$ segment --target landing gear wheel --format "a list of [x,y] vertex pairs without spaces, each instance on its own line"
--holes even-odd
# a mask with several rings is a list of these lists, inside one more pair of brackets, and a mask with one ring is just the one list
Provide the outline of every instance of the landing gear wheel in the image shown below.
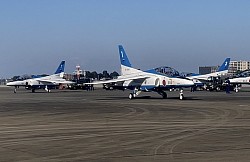
[[36,92],[35,91],[35,89],[32,89],[32,93]]
[[181,88],[180,93],[180,100],[183,100],[184,98],[183,90]]
[[216,87],[216,91],[220,91],[221,90],[220,87]]
[[234,89],[236,93],[239,91],[238,86],[237,84]]
[[130,93],[128,97],[129,97],[130,100],[134,98],[134,97],[133,93]]
[[162,95],[163,99],[166,99],[167,97],[167,93],[163,92]]

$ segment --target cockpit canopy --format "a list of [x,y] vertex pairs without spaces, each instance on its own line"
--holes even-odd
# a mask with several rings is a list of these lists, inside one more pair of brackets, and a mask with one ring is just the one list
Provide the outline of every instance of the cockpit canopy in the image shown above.
[[178,71],[171,67],[163,66],[161,67],[155,68],[154,70],[159,73],[162,74],[163,74],[169,77],[179,77],[180,75]]

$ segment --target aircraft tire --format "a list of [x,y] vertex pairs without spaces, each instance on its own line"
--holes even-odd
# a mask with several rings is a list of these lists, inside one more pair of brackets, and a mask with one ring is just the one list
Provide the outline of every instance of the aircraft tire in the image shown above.
[[128,97],[129,97],[130,100],[134,98],[134,97],[133,93],[130,93]]
[[167,99],[167,93],[163,92],[162,95],[163,99]]
[[220,91],[221,90],[220,87],[216,87],[216,91]]

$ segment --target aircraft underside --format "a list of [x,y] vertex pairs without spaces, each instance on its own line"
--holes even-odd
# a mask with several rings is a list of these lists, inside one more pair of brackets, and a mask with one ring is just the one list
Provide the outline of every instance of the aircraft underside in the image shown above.
[[[52,91],[51,90],[51,89],[55,89],[59,86],[57,85],[35,85],[29,86],[31,85],[26,85],[25,88],[27,90],[32,90],[30,91],[34,92],[36,91],[34,90],[43,89],[48,92]],[[18,92],[17,91],[17,88],[21,87],[19,86],[15,86],[14,93]]]
[[[153,86],[113,86],[108,88],[106,87],[103,88],[109,90],[115,90],[113,89],[120,90],[132,90],[132,92],[128,95],[129,99],[133,99],[138,96],[141,92],[155,92],[162,96],[163,99],[167,98],[167,94],[166,91],[170,91],[176,89],[180,89],[180,96],[179,96],[181,100],[184,98],[183,91],[183,89],[181,88],[186,87],[182,85],[173,86],[175,85],[170,85],[168,86],[157,86],[159,87]],[[189,86],[187,86],[187,87],[191,87]]]

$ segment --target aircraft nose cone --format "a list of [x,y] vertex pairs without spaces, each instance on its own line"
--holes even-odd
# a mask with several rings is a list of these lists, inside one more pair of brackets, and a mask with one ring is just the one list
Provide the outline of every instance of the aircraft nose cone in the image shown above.
[[5,85],[9,86],[14,85],[12,84],[14,83],[10,82]]
[[23,82],[21,81],[13,81],[6,84],[8,86],[18,86],[23,84]]

